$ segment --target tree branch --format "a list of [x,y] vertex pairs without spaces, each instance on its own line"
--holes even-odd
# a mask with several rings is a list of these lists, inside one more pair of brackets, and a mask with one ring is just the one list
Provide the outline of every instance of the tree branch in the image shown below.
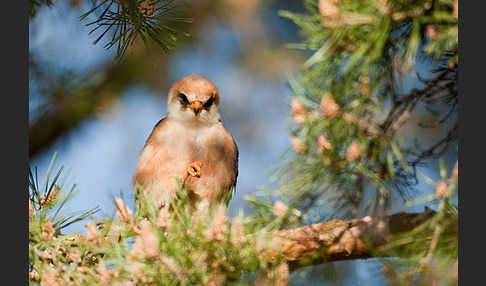
[[280,230],[272,233],[264,247],[256,247],[264,250],[263,254],[269,256],[271,261],[283,257],[289,264],[290,271],[306,266],[321,264],[326,262],[384,256],[384,250],[379,247],[391,242],[393,235],[412,230],[432,217],[436,213],[430,210],[423,213],[399,213],[385,217],[365,217],[360,219],[346,220],[339,220],[335,219],[324,223],[314,224],[293,229]]

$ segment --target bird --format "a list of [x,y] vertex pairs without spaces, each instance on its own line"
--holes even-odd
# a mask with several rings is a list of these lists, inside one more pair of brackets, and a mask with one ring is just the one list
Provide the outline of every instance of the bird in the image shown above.
[[187,188],[191,203],[195,204],[200,201],[204,200],[211,206],[222,203],[228,204],[236,187],[238,172],[238,162],[239,152],[235,141],[232,135],[222,122],[219,110],[220,102],[220,94],[216,86],[208,79],[195,74],[191,74],[176,81],[169,90],[167,105],[167,115],[156,124],[145,143],[140,155],[132,181],[133,185],[156,200],[158,207],[162,208],[167,202],[175,197],[181,185]]

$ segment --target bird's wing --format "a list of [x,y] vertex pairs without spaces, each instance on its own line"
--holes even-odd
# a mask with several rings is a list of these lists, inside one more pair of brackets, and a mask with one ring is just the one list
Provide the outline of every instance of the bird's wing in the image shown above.
[[239,150],[237,145],[234,139],[233,137],[233,140],[234,146],[236,153],[236,158],[234,164],[234,168],[235,174],[233,186],[236,187],[237,180],[238,174],[238,170],[239,154]]
[[154,127],[146,141],[142,150],[144,149],[151,140],[154,134],[157,129],[158,128],[163,126],[165,122],[163,121],[167,119],[167,117],[163,117],[165,118],[160,119]]
[[233,167],[233,177],[230,179],[232,180],[231,184],[231,188],[225,195],[222,200],[228,205],[230,200],[231,200],[233,194],[236,190],[237,179],[238,175],[238,170],[239,152],[238,147],[234,139],[234,138],[227,128],[220,122],[223,127],[226,134],[231,139],[234,155],[234,159],[232,169]]
[[[140,153],[143,154],[144,149],[148,146],[147,145],[154,139],[152,139],[157,130],[157,129],[162,128],[167,121],[166,120],[167,117],[165,117],[158,121],[158,122],[154,127],[146,141],[142,150]],[[143,177],[144,176],[141,177],[138,171],[138,167],[140,163],[140,158],[139,161],[137,164],[137,169],[132,179],[132,184],[135,186],[138,184],[136,183],[140,184]]]

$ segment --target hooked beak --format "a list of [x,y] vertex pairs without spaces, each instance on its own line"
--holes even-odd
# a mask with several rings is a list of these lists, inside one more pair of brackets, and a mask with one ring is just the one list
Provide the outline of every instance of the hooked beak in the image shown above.
[[203,105],[201,101],[195,100],[197,101],[193,101],[190,105],[191,110],[192,109],[196,116],[197,116],[202,109]]

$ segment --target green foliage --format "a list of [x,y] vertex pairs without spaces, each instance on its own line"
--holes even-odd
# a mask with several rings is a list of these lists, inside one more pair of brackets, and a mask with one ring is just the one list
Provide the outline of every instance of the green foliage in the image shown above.
[[[159,210],[152,202],[156,201],[137,192],[137,208],[134,215],[121,199],[116,199],[117,213],[116,218],[101,219],[86,225],[87,235],[72,233],[65,234],[61,231],[65,225],[83,220],[95,213],[95,209],[69,220],[56,218],[57,213],[49,216],[49,211],[53,209],[59,210],[72,195],[70,191],[63,199],[54,199],[47,204],[39,203],[37,170],[34,172],[29,200],[35,207],[30,211],[29,230],[29,249],[30,283],[35,284],[42,280],[47,285],[85,285],[102,284],[117,285],[126,283],[134,285],[252,285],[257,271],[271,267],[279,261],[267,262],[263,253],[265,246],[261,239],[269,230],[279,228],[281,219],[277,218],[268,210],[262,211],[268,215],[259,218],[239,216],[231,220],[226,219],[226,205],[217,205],[212,208],[205,201],[192,207],[186,189],[182,188],[178,191],[178,197]],[[51,181],[47,175],[46,186],[56,186],[62,168]],[[50,187],[45,187],[44,197],[48,197]],[[62,196],[62,188],[59,186],[56,197]]]
[[[408,285],[412,282],[418,285],[425,285],[432,281],[441,285],[457,285],[458,241],[458,207],[450,202],[450,198],[457,196],[457,174],[452,173],[447,177],[444,165],[440,168],[442,180],[434,184],[435,190],[435,196],[427,196],[416,201],[412,204],[419,204],[438,202],[438,210],[433,217],[411,231],[396,235],[391,243],[380,247],[379,251],[386,256],[404,256],[408,259],[402,259],[389,261],[385,267],[385,274],[390,281],[395,285]],[[426,214],[432,212],[429,208],[426,208]],[[401,272],[398,273],[393,269],[397,269]]]
[[189,36],[188,34],[174,27],[169,26],[169,23],[180,22],[190,23],[192,19],[177,17],[173,16],[175,8],[175,0],[145,0],[141,1],[131,0],[103,0],[93,2],[94,7],[79,18],[83,20],[91,14],[96,14],[97,20],[85,24],[88,26],[94,26],[90,34],[100,29],[101,33],[94,43],[95,45],[103,38],[111,32],[111,40],[103,46],[104,48],[109,49],[116,45],[117,50],[116,59],[121,60],[129,47],[133,44],[137,37],[141,38],[147,47],[150,39],[166,52],[172,48],[179,35]]
[[37,233],[41,225],[48,220],[51,221],[53,227],[56,233],[60,233],[62,229],[72,224],[83,220],[89,217],[99,211],[99,207],[94,208],[80,213],[75,213],[65,216],[61,215],[63,207],[76,193],[76,187],[74,184],[65,194],[63,184],[59,182],[64,167],[60,168],[51,180],[53,168],[57,154],[54,154],[47,171],[46,178],[43,186],[39,184],[39,180],[37,166],[33,170],[29,167],[29,216],[31,219],[29,225],[29,234]]
[[[304,1],[308,14],[300,14],[284,11],[280,14],[298,24],[305,39],[302,43],[288,45],[294,48],[314,50],[313,55],[306,61],[300,74],[289,81],[295,97],[291,106],[296,127],[292,132],[295,155],[289,154],[278,174],[284,186],[281,190],[297,207],[305,212],[318,205],[328,209],[331,214],[346,217],[354,217],[359,214],[377,214],[390,207],[394,198],[410,199],[412,189],[417,183],[417,167],[423,165],[427,160],[439,158],[457,138],[457,19],[453,14],[453,1],[336,1],[320,0],[319,5],[314,1]],[[449,128],[446,136],[431,144],[400,128],[407,124],[413,128],[421,127]],[[404,87],[404,82],[414,77],[421,81],[424,88],[407,91]],[[429,111],[427,120],[420,119],[423,115],[422,109]],[[413,127],[413,121],[420,122]],[[427,67],[420,69],[419,64]]]
[[[451,265],[457,265],[457,225],[458,207],[454,204],[457,197],[457,163],[453,174],[448,178],[444,160],[440,161],[440,181],[427,180],[435,187],[435,193],[417,197],[414,191],[419,181],[427,181],[419,168],[444,156],[454,148],[457,141],[457,92],[458,38],[457,1],[409,1],[305,0],[306,15],[282,11],[281,15],[292,20],[300,27],[304,40],[300,43],[287,45],[291,48],[311,50],[313,54],[304,64],[300,73],[288,81],[295,95],[292,101],[292,115],[295,126],[291,131],[293,152],[289,152],[276,175],[281,181],[280,193],[291,206],[301,211],[304,221],[313,222],[329,216],[352,218],[368,215],[382,215],[397,207],[427,204],[439,208],[434,218],[410,232],[404,233],[394,239],[388,255],[407,257],[384,272],[391,283],[402,285],[419,285],[438,275],[445,278],[435,280],[454,284],[450,276],[442,274],[451,272]],[[421,83],[415,89],[405,85],[412,80]],[[426,134],[444,134],[431,141]],[[452,159],[458,158],[456,151]]]
[[[189,34],[181,30],[177,25],[179,23],[192,23],[192,19],[188,18],[175,16],[177,7],[175,0],[91,0],[93,8],[81,15],[79,20],[83,21],[90,16],[96,17],[96,20],[90,22],[85,25],[93,27],[88,34],[91,34],[98,30],[102,31],[92,44],[98,44],[102,38],[112,37],[103,47],[107,49],[117,47],[116,60],[119,61],[123,59],[126,52],[133,45],[137,38],[141,39],[147,48],[153,43],[160,47],[165,53],[173,48],[179,36],[189,36]],[[45,5],[49,7],[54,5],[53,0],[29,0],[29,14],[30,18],[34,17],[41,6]]]

